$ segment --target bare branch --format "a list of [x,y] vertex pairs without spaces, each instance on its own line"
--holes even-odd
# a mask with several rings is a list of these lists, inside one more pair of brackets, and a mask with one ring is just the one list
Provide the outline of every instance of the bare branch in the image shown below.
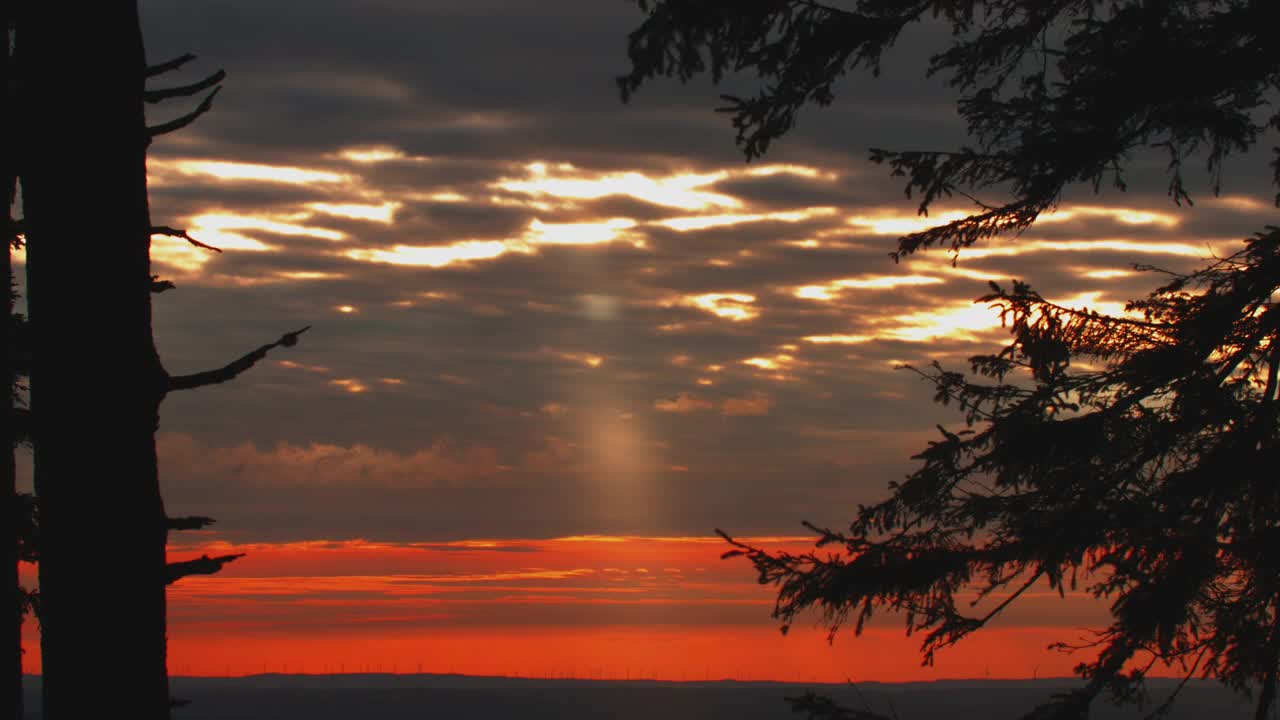
[[220,571],[224,565],[244,556],[244,553],[211,557],[204,555],[194,560],[166,563],[166,585],[171,584],[184,577],[199,574],[211,575]]
[[171,376],[168,382],[168,390],[187,390],[230,381],[249,369],[266,356],[269,351],[276,347],[291,347],[297,344],[298,336],[310,329],[309,325],[301,329],[285,334],[275,342],[264,345],[219,369],[189,375]]
[[188,53],[165,62],[152,66],[146,67],[145,77],[152,77],[175,70],[196,59],[194,54]]
[[201,242],[190,236],[187,230],[176,228],[169,226],[152,226],[150,229],[150,235],[160,235],[180,238],[186,240],[191,244],[196,247],[220,253],[223,251],[220,248]]
[[222,68],[213,74],[197,82],[180,86],[144,91],[143,98],[145,102],[155,104],[167,99],[178,97],[187,97],[197,94],[218,84],[225,78],[226,74]]
[[166,517],[166,528],[169,530],[200,530],[216,521],[212,518],[201,516],[185,516],[181,517]]
[[177,131],[189,125],[211,109],[213,100],[222,87],[218,86],[198,105],[196,109],[171,121],[147,128],[148,135],[153,138],[160,135]]

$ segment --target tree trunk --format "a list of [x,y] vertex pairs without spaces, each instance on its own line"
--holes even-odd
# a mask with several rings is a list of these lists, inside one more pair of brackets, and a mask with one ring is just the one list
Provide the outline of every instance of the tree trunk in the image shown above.
[[165,377],[152,340],[146,159],[147,136],[142,101],[146,62],[135,2],[112,0],[73,4],[32,0],[21,3],[16,31],[16,62],[21,85],[21,181],[27,236],[27,284],[32,343],[31,399],[37,497],[40,504],[39,577],[42,599],[42,642],[44,717],[50,720],[82,716],[86,701],[94,714],[168,719],[169,697],[165,658],[165,523],[158,483],[154,436]]
[[[19,538],[20,527],[13,440],[15,436],[13,398],[16,340],[12,335],[12,230],[10,213],[15,196],[17,166],[14,122],[17,112],[0,112],[0,196],[4,203],[2,220],[4,229],[2,233],[6,247],[4,266],[6,313],[0,320],[0,365],[3,369],[5,395],[0,411],[0,436],[6,444],[0,464],[0,489],[5,498],[3,513],[9,524],[5,555],[6,581],[13,589],[9,591],[16,604],[10,611],[16,613],[5,624],[4,639],[6,658],[3,671],[6,677],[3,707],[9,707],[15,718],[22,718],[24,711],[21,632],[23,620],[23,604],[19,592]],[[10,46],[7,41],[0,57],[0,94],[5,108],[15,107]],[[2,17],[7,31],[11,19],[11,10],[6,6]]]

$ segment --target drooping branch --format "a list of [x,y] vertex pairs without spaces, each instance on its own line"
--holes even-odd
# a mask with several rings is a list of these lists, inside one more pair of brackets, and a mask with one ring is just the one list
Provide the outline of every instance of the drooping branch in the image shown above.
[[169,99],[177,97],[187,97],[197,94],[218,84],[227,76],[223,68],[218,71],[197,82],[179,86],[144,91],[143,98],[145,102],[154,104]]
[[147,126],[147,133],[151,138],[176,131],[186,127],[211,109],[214,97],[220,92],[222,86],[218,86],[202,100],[200,104],[192,111],[173,120],[154,126]]
[[216,522],[213,518],[202,516],[184,516],[180,517],[166,517],[166,528],[169,530],[198,530]]
[[210,575],[219,572],[223,566],[244,556],[243,553],[212,557],[203,554],[200,558],[192,560],[166,563],[166,584],[172,584],[184,577],[199,574]]
[[188,230],[176,228],[169,226],[152,226],[150,229],[150,235],[159,235],[180,238],[186,240],[195,247],[221,253],[222,249],[202,242],[189,235]]
[[262,346],[234,361],[218,369],[188,375],[170,376],[168,382],[168,390],[187,390],[227,382],[235,378],[266,357],[268,352],[277,347],[292,347],[296,344],[300,335],[310,329],[310,325],[295,331],[284,334],[276,341]]
[[187,53],[171,60],[152,66],[148,66],[145,73],[145,77],[152,77],[175,70],[196,59],[194,54]]

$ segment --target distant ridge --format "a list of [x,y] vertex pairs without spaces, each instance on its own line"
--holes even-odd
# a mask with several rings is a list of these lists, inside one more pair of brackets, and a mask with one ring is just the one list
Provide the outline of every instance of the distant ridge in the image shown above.
[[[718,680],[677,681],[642,679],[555,679],[447,674],[296,674],[270,673],[236,677],[172,677],[172,693],[190,704],[174,709],[174,720],[350,720],[420,720],[425,716],[482,720],[592,720],[796,720],[785,699],[811,690],[851,708],[869,709],[905,720],[1015,720],[1055,693],[1080,684],[1077,678],[943,680],[905,683],[858,682],[855,687],[846,683]],[[1211,681],[1191,680],[1166,720],[1247,720],[1253,715],[1248,701]],[[1090,720],[1139,720],[1168,695],[1178,681],[1154,678],[1150,683],[1152,703],[1143,711],[1134,706],[1118,709],[1104,702],[1095,703]],[[40,677],[34,675],[27,684],[27,718],[39,718]]]

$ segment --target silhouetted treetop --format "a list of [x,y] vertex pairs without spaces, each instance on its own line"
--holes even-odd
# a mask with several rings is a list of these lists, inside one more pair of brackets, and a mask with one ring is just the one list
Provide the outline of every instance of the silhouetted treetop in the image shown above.
[[[855,0],[839,6],[804,0],[636,0],[648,17],[628,38],[631,71],[617,80],[624,100],[655,75],[688,78],[707,72],[717,81],[729,72],[754,71],[764,85],[753,97],[723,96],[747,159],[760,157],[773,141],[795,126],[799,109],[808,104],[827,105],[835,99],[834,84],[852,70],[879,73],[883,57],[909,25],[930,19],[951,24],[952,46],[930,57],[929,73],[945,75],[960,94],[957,105],[974,144],[954,149],[871,150],[872,160],[890,165],[924,214],[935,200],[960,194],[973,200],[980,210],[970,217],[902,238],[895,257],[938,244],[954,251],[1003,232],[1023,230],[1057,202],[1066,186],[1076,182],[1125,187],[1124,167],[1134,149],[1155,148],[1168,155],[1168,193],[1177,203],[1192,201],[1183,176],[1184,161],[1203,154],[1216,193],[1227,156],[1249,149],[1267,128],[1280,129],[1280,112],[1272,102],[1280,85],[1280,55],[1273,36],[1280,23],[1280,4],[1270,0],[1128,2],[988,0]],[[1003,197],[988,201],[969,194],[986,187]],[[1280,184],[1280,151],[1272,165]]]

